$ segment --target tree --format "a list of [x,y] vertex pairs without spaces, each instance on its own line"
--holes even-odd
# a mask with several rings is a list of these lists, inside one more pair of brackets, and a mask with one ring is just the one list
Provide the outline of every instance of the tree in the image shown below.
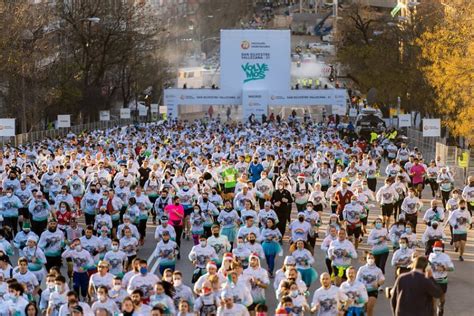
[[[154,73],[143,74],[151,70],[144,67],[155,62],[159,63],[162,40],[164,30],[150,6],[146,4],[139,4],[129,1],[102,1],[79,0],[71,2],[63,0],[57,7],[57,17],[64,22],[64,26],[61,30],[66,46],[64,54],[74,73],[72,77],[81,92],[81,100],[76,105],[76,112],[89,121],[97,118],[99,109],[110,109],[113,100],[117,100],[121,96],[125,107],[136,93],[131,91],[143,89],[154,84],[156,78],[162,76],[161,69],[154,68]],[[149,78],[148,82],[143,82],[142,78]]]
[[425,79],[420,66],[420,48],[416,41],[425,29],[435,23],[438,11],[433,10],[433,4],[423,4],[416,12],[412,12],[407,20],[403,21],[392,20],[389,16],[365,5],[361,0],[341,12],[343,17],[339,26],[337,60],[347,67],[348,74],[356,83],[363,93],[367,93],[373,87],[378,91],[377,98],[381,104],[381,108],[387,113],[389,108],[397,103],[397,98],[401,97],[403,108],[408,111],[416,110],[425,113],[432,101],[433,93],[432,89]]
[[4,115],[19,118],[22,133],[26,132],[36,126],[42,119],[49,96],[48,84],[55,56],[52,52],[51,43],[51,35],[55,27],[50,6],[46,4],[32,4],[31,1],[21,0],[16,1],[0,0],[0,67],[2,91],[1,96],[5,101],[5,111]]
[[472,145],[474,141],[474,127],[472,123],[474,119],[474,28],[474,3],[469,0],[453,0],[445,9],[445,16],[437,25],[423,33],[418,42],[422,50],[422,56],[425,62],[423,69],[428,82],[434,89],[436,95],[435,102],[437,110],[442,114],[443,124],[449,127],[451,132],[457,136],[464,136]]

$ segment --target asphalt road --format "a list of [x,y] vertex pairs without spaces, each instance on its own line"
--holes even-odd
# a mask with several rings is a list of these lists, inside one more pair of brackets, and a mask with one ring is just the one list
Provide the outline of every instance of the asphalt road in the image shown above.
[[[468,315],[472,315],[471,295],[474,284],[474,247],[473,243],[474,235],[474,230],[468,232],[468,242],[463,262],[458,261],[458,254],[454,253],[454,248],[448,244],[446,246],[446,253],[448,253],[453,261],[455,266],[455,271],[449,274],[449,284],[445,309],[445,315],[455,315],[459,316]],[[181,259],[177,264],[176,269],[182,271],[184,275],[183,281],[190,286],[193,269],[187,257],[193,245],[192,240],[182,240]],[[318,239],[315,254],[315,267],[319,275],[326,270],[324,258],[324,254],[319,247],[324,236],[321,232],[325,232],[327,225],[323,225],[320,230],[320,238]],[[144,246],[139,252],[138,256],[144,258],[148,258],[154,249],[155,243],[153,240],[154,231],[156,226],[150,223],[147,230],[147,239]],[[392,315],[389,302],[383,295],[379,295],[375,310],[375,315]],[[392,251],[386,265],[386,281],[384,286],[392,286],[395,280],[395,271],[390,264]],[[266,289],[267,304],[270,311],[274,311],[278,303],[275,297],[275,293],[272,286]],[[284,257],[277,257],[276,267],[280,269],[284,258],[288,253],[289,244],[287,235],[283,243]],[[431,195],[426,188],[423,195],[424,211],[430,203]],[[371,210],[369,217],[369,222],[382,213],[378,207],[374,210]],[[311,302],[314,291],[320,286],[319,282],[312,285],[310,289],[309,303]],[[358,251],[360,257],[364,250],[368,249],[365,237]],[[325,208],[323,216],[323,223],[327,223],[331,211]],[[424,223],[417,226],[419,241],[424,230]],[[366,264],[359,260],[352,262],[357,267]],[[292,212],[292,218],[296,217],[296,208]],[[422,215],[421,213],[418,222],[422,223]],[[419,249],[420,253],[424,253],[424,249]],[[449,236],[448,228],[445,235]],[[381,187],[381,180],[377,186]],[[266,266],[263,259],[262,261],[265,268]]]
[[[455,266],[455,271],[449,274],[449,284],[445,309],[445,315],[467,316],[473,314],[471,305],[472,289],[474,285],[474,230],[468,231],[468,242],[466,246],[466,252],[464,256],[465,261],[461,263],[458,259],[458,254],[454,252],[454,248],[447,243],[446,246],[446,253],[448,253],[453,261]],[[191,280],[193,269],[192,265],[188,259],[188,255],[193,245],[192,240],[186,240],[182,239],[181,254],[181,260],[177,261],[176,269],[181,271],[184,275],[183,280],[186,284],[192,287]],[[138,258],[148,259],[155,247],[154,234],[156,226],[152,224],[150,219],[147,229],[147,236],[144,246],[138,251]],[[320,249],[320,245],[326,230],[325,224],[320,227],[320,238],[318,238],[315,250],[315,264],[314,266],[319,274],[326,271],[325,263],[324,259],[325,255]],[[392,315],[389,301],[380,293],[375,309],[375,315]],[[272,285],[266,289],[267,304],[271,315],[278,303]],[[390,265],[392,253],[391,252],[386,264],[386,281],[384,286],[392,286],[395,280],[395,271]],[[283,247],[284,253],[283,257],[277,257],[276,266],[275,270],[280,268],[283,262],[284,257],[288,254],[289,242],[288,244],[288,233],[284,239]],[[431,194],[426,187],[423,195],[424,211],[430,203]],[[418,222],[418,240],[421,240],[421,235],[424,230],[424,224],[421,224],[423,214],[420,214]],[[378,207],[370,211],[369,222],[370,222],[382,213]],[[310,304],[315,290],[320,286],[318,282],[313,284],[309,290],[310,294],[308,298],[308,303]],[[363,254],[363,251],[369,248],[366,243],[367,237],[366,235],[358,250],[359,257]],[[331,210],[325,209],[323,215],[322,222],[327,223]],[[365,263],[359,260],[354,260],[352,265],[359,267]],[[292,209],[292,218],[296,218],[296,209]],[[63,264],[63,275],[67,275],[65,266]],[[11,258],[13,264],[17,259],[16,255]],[[377,188],[382,185],[382,179],[380,179]],[[266,267],[265,260],[262,260],[263,267]],[[446,235],[449,236],[449,230],[446,228]],[[424,253],[424,249],[419,249],[420,253]]]

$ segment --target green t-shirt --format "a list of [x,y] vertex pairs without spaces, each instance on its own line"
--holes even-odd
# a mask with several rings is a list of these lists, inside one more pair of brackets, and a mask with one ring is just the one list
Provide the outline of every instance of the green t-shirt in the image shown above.
[[238,172],[234,167],[229,167],[222,172],[222,176],[224,181],[224,187],[227,188],[234,188],[236,185],[237,176]]

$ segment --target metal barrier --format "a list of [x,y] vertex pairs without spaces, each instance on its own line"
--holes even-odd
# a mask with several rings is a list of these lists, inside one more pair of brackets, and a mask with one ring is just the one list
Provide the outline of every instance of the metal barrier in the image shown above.
[[422,152],[425,162],[429,162],[431,160],[435,159],[437,154],[436,146],[437,142],[445,142],[441,137],[424,137],[422,131],[414,129],[408,128],[407,131],[408,144],[410,148],[417,147]]
[[448,166],[453,174],[456,183],[466,183],[467,177],[474,175],[474,150],[464,149],[454,146],[447,146],[446,144],[437,142],[436,145],[436,156],[441,158],[439,159],[447,166]]
[[106,121],[102,121],[85,124],[71,126],[70,128],[61,128],[48,130],[38,131],[33,131],[28,133],[18,134],[13,137],[1,137],[0,141],[3,147],[8,144],[16,146],[43,140],[48,138],[52,139],[60,137],[66,137],[68,133],[73,133],[77,135],[85,131],[102,130],[114,127],[127,125],[131,124],[135,122],[142,123],[147,121],[146,117],[142,117],[134,120],[130,119],[121,119]]

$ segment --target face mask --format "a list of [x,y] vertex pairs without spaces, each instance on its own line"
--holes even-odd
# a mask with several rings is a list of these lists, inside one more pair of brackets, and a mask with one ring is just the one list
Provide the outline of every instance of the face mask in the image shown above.
[[374,265],[375,261],[373,258],[369,258],[368,260],[367,258],[367,263],[370,265]]
[[66,207],[61,207],[60,209],[61,213],[65,213],[66,211]]
[[442,248],[440,248],[436,247],[436,249],[434,246],[433,251],[433,252],[437,254],[442,252]]
[[300,217],[298,218],[299,222],[304,222],[304,218],[302,217]]
[[179,206],[179,202],[177,202],[176,201],[175,206]]
[[250,245],[251,244],[255,244],[255,240],[249,240]]
[[56,230],[56,228],[54,228],[50,227],[49,229],[48,227],[48,231],[54,233]]
[[174,280],[173,283],[174,286],[177,287],[181,286],[182,284],[182,280]]
[[189,187],[188,186],[184,186],[183,189],[183,190],[187,191],[185,190],[189,190]]
[[208,198],[203,198],[203,202],[208,202]]
[[142,275],[146,275],[147,273],[147,268],[146,267],[142,267],[140,268],[140,272]]
[[382,223],[376,223],[375,226],[377,229],[381,229],[382,227]]
[[55,285],[54,287],[56,292],[61,292],[62,288],[63,287],[59,285]]
[[285,310],[287,314],[291,314],[293,310],[292,307],[285,307]]
[[207,241],[200,241],[200,243],[201,247],[205,247],[207,243],[205,242]]
[[293,291],[291,291],[291,296],[293,297],[297,297],[299,295],[299,291],[295,290]]
[[237,248],[241,249],[242,247],[243,249],[243,243],[238,243],[237,246]]
[[113,286],[113,290],[118,291],[120,291],[121,287],[121,286],[122,285],[118,284]]
[[100,211],[99,213],[102,215],[106,214],[105,213],[105,211]]
[[6,193],[7,197],[10,197],[8,198],[12,197],[12,193],[7,193],[7,195]]
[[400,248],[402,249],[406,249],[407,248],[407,244],[405,242],[404,244],[400,244]]
[[438,225],[436,224],[431,226],[433,227],[432,228],[436,230],[438,227]]
[[53,283],[49,283],[48,282],[47,287],[50,291],[53,291],[55,287],[55,284]]
[[463,206],[459,208],[462,210],[465,210],[466,208],[467,207]]
[[75,248],[76,251],[80,252],[82,250],[82,246],[80,245],[76,245]]
[[213,233],[213,236],[217,238],[219,235],[219,233]]
[[356,201],[351,201],[351,205],[355,205],[356,203]]
[[199,209],[194,209],[194,213],[197,214],[199,214]]
[[113,251],[118,251],[118,246],[116,245],[112,245],[111,247]]
[[105,301],[106,300],[106,296],[102,294],[98,294],[97,296],[99,301]]
[[262,179],[266,179],[268,177],[266,175],[262,175],[261,178]]
[[406,233],[411,233],[412,231],[413,230],[409,227],[408,227],[405,229]]

